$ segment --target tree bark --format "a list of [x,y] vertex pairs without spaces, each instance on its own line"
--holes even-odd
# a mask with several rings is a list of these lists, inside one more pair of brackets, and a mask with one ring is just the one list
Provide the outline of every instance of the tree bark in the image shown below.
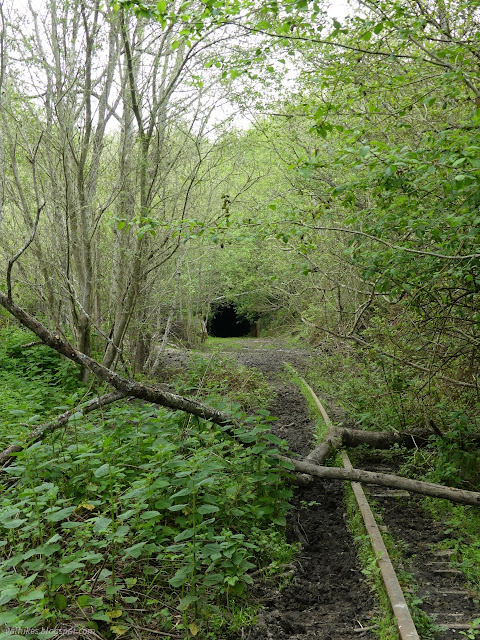
[[313,390],[303,378],[301,378],[303,384],[306,386],[319,410],[328,429],[327,434],[323,442],[321,443],[307,456],[306,461],[317,464],[323,464],[327,458],[342,446],[343,438],[343,433],[341,429],[333,424],[320,401]]
[[45,344],[81,366],[86,367],[100,380],[129,395],[173,409],[187,412],[222,426],[234,424],[234,419],[228,414],[217,410],[190,399],[127,379],[102,365],[89,356],[79,351],[59,336],[49,330],[36,319],[30,315],[0,291],[0,305],[20,321],[22,325],[34,332]]
[[457,503],[478,506],[480,505],[480,493],[461,489],[446,487],[442,485],[404,478],[399,476],[355,469],[350,470],[334,467],[325,467],[302,461],[298,461],[282,457],[280,458],[293,464],[295,471],[317,477],[360,482],[364,484],[374,484],[385,487],[406,490],[411,492],[452,501]]
[[[127,379],[108,369],[90,357],[80,352],[44,326],[0,291],[0,305],[20,321],[22,325],[34,332],[45,344],[83,367],[87,367],[99,380],[109,383],[121,393],[118,398],[129,395],[173,409],[187,412],[222,426],[233,425],[235,420],[226,413],[216,410],[190,399]],[[324,467],[305,461],[299,461],[284,457],[279,458],[290,463],[297,472],[311,476],[353,481],[404,490],[445,499],[462,504],[480,506],[480,493],[404,478],[398,476],[354,469],[350,471],[333,467]]]

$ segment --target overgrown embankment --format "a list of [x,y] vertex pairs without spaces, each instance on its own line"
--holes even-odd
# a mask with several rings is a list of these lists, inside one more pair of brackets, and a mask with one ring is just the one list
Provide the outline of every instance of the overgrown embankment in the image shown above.
[[[136,401],[123,401],[87,417],[77,410],[65,427],[16,455],[15,461],[3,472],[0,523],[4,539],[4,557],[0,565],[0,624],[17,630],[20,637],[37,637],[27,629],[47,626],[53,630],[44,637],[54,637],[61,625],[89,628],[105,638],[125,635],[140,630],[144,638],[160,634],[170,638],[217,637],[223,629],[244,623],[254,611],[244,598],[246,587],[253,582],[250,573],[279,562],[277,557],[288,558],[291,552],[282,535],[290,490],[284,486],[282,466],[261,454],[272,442],[281,447],[281,440],[268,434],[268,412],[247,418],[241,405],[228,399],[238,391],[245,407],[258,409],[263,404],[245,383],[249,371],[236,369],[240,384],[236,384],[226,363],[199,360],[179,382],[207,398],[212,406],[226,407],[246,420],[235,441],[219,427],[197,418]],[[79,402],[79,394],[89,397],[87,388],[74,391],[74,376],[64,377],[64,363],[58,355],[42,348],[21,349],[30,340],[26,332],[6,333],[1,352],[5,392],[1,400],[1,429],[5,444],[22,438],[31,426]],[[25,394],[20,408],[11,408],[9,391],[38,386],[38,394]],[[32,416],[27,427],[12,424],[12,419],[25,418]],[[261,383],[261,375],[255,372],[251,376]],[[41,392],[43,400],[40,407],[36,400]]]

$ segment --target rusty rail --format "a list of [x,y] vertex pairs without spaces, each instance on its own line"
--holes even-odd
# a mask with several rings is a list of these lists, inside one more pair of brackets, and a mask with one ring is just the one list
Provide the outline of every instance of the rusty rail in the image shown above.
[[[352,488],[374,551],[377,564],[380,570],[385,586],[397,623],[401,640],[420,640],[419,636],[409,610],[403,593],[379,529],[361,484],[356,482],[351,482]],[[353,468],[346,452],[342,452],[342,458],[345,469],[349,470]]]
[[[421,640],[417,631],[390,558],[379,529],[361,484],[357,482],[350,482],[374,551],[377,564],[380,570],[382,577],[399,630],[401,640]],[[305,381],[305,386],[309,391],[323,418],[328,427],[332,428],[333,424],[319,399],[311,387]],[[346,452],[342,452],[343,467],[350,472],[353,468]]]

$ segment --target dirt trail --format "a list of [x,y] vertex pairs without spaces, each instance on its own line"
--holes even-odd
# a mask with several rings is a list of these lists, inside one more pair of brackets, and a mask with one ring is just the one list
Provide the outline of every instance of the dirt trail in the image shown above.
[[[256,595],[264,607],[254,628],[246,629],[231,639],[264,640],[347,640],[351,638],[369,639],[375,637],[368,631],[373,605],[372,598],[358,565],[353,542],[344,522],[343,493],[342,483],[335,481],[318,481],[312,486],[296,490],[288,522],[287,533],[290,542],[299,542],[302,548],[295,561],[295,575],[291,583],[280,591],[274,583],[259,584],[256,588]],[[287,349],[272,340],[245,340],[245,348],[229,351],[242,364],[260,369],[268,378],[276,394],[269,411],[278,418],[272,430],[279,436],[287,440],[292,450],[303,457],[313,448],[312,435],[313,425],[308,416],[307,405],[299,389],[284,379],[284,362],[289,362],[302,372],[311,356],[310,352],[297,349]]]
[[[313,486],[297,489],[287,531],[289,542],[301,542],[301,550],[296,560],[295,576],[292,582],[282,590],[265,583],[257,586],[257,595],[264,607],[256,627],[244,630],[231,640],[315,640],[347,640],[351,638],[375,638],[368,629],[372,615],[376,613],[370,592],[359,569],[353,542],[345,526],[343,507],[343,484],[337,481],[317,481]],[[432,521],[418,505],[418,497],[394,498],[376,488],[369,487],[367,491],[376,499],[382,514],[377,511],[377,517],[404,549],[406,566],[397,567],[412,573],[418,585],[415,598],[422,609],[439,624],[451,627],[433,633],[419,629],[421,637],[448,640],[464,637],[466,624],[480,615],[479,601],[466,587],[464,577],[448,563],[448,554],[435,548],[435,544],[447,537],[444,524]],[[296,386],[285,381],[284,362],[290,362],[300,373],[306,369],[312,356],[310,351],[286,348],[279,342],[269,338],[236,343],[238,348],[231,352],[244,366],[257,367],[266,375],[276,394],[269,411],[278,418],[272,430],[290,443],[291,450],[304,457],[312,448],[312,426],[304,398]],[[357,465],[362,468],[393,473],[397,471],[393,460],[383,469],[382,460],[371,453],[363,456]],[[341,420],[342,416],[327,406],[331,419]]]

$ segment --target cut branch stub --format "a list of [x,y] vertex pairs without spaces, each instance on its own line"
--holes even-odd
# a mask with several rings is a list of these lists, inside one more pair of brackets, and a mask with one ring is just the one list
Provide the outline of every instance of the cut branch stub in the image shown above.
[[343,430],[340,428],[334,425],[317,396],[304,378],[300,378],[302,382],[308,390],[312,397],[328,429],[325,439],[314,449],[310,452],[305,461],[321,465],[337,450],[342,446],[343,438]]

